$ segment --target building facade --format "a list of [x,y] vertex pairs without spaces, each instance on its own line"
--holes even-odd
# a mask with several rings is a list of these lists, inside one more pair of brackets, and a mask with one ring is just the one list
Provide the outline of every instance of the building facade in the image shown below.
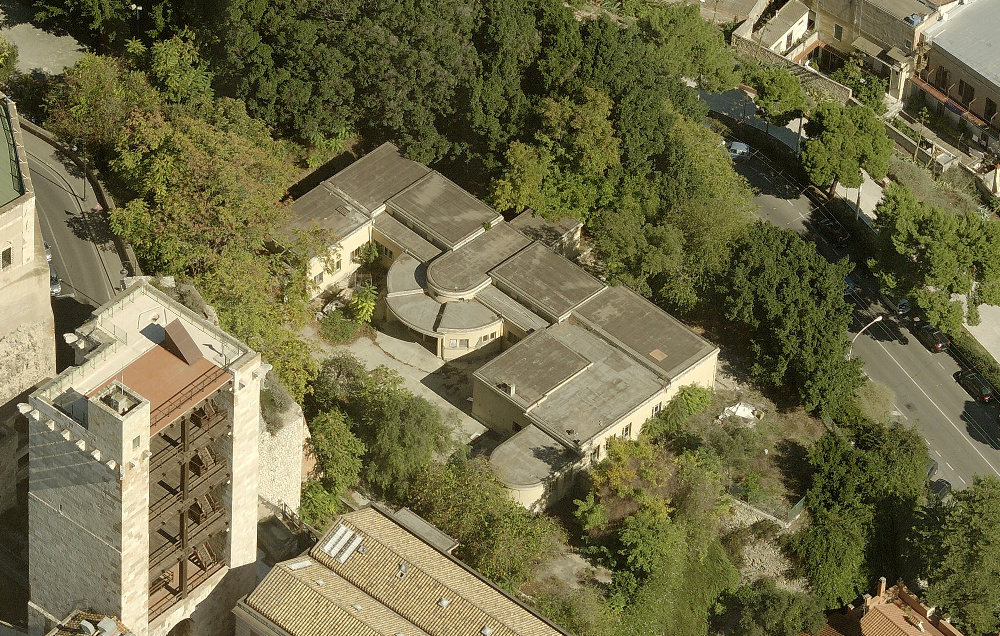
[[216,635],[232,632],[231,608],[255,583],[259,414],[261,361],[258,353],[141,280],[95,311],[92,320],[66,338],[76,350],[76,364],[35,390],[19,408],[28,421],[29,456],[29,623],[36,633],[51,629],[51,616],[64,616],[81,604],[103,614],[119,616],[137,636],[160,636],[172,633]]

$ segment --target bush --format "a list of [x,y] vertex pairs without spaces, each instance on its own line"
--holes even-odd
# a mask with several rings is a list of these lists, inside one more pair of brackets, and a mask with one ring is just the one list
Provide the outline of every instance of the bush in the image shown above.
[[347,318],[340,310],[329,313],[321,320],[320,329],[320,333],[324,339],[333,344],[339,344],[351,342],[358,337],[361,326],[358,322],[353,321]]
[[318,480],[309,480],[303,485],[299,515],[304,522],[320,530],[326,527],[333,517],[345,511],[346,507],[340,500],[338,496],[327,491]]

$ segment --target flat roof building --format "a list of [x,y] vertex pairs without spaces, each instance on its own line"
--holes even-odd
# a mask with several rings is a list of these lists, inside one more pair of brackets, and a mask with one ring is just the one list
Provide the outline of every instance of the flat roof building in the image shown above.
[[[718,349],[642,297],[623,287],[609,287],[567,258],[578,250],[581,223],[573,219],[546,220],[526,210],[511,222],[436,172],[428,172],[398,193],[389,196],[383,209],[371,198],[367,204],[374,212],[372,239],[380,246],[384,265],[388,266],[385,301],[387,316],[415,332],[441,359],[496,355],[473,375],[472,414],[507,439],[492,453],[491,464],[518,501],[529,507],[544,507],[567,492],[576,471],[600,460],[608,437],[636,437],[645,421],[656,413],[685,383],[713,387]],[[404,172],[408,177],[420,173],[403,159],[390,157],[395,147],[387,144],[348,167],[351,175],[372,174],[378,185],[389,182],[376,176],[380,167]],[[363,192],[364,183],[354,180],[352,187]],[[377,185],[383,195],[390,189]]]

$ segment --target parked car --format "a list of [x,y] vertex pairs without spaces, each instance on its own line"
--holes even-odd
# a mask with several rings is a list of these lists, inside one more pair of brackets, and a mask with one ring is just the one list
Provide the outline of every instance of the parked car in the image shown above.
[[846,246],[849,240],[850,235],[842,225],[838,221],[828,218],[823,218],[818,221],[816,225],[821,236],[831,244],[838,248],[842,248]]
[[993,391],[991,386],[982,375],[974,371],[968,370],[966,371],[960,371],[955,374],[955,378],[964,389],[978,402],[986,404],[992,402],[993,398]]
[[751,147],[745,143],[732,141],[725,144],[725,145],[731,159],[736,162],[748,161],[751,157]]
[[55,268],[50,261],[49,265],[50,275],[50,296],[57,296],[62,292],[61,283]]
[[929,487],[934,495],[941,501],[946,501],[950,496],[952,492],[952,484],[946,479],[942,478],[930,482]]
[[931,352],[942,352],[947,350],[950,344],[949,338],[942,332],[929,324],[925,323],[915,327],[913,331],[918,340],[924,344]]
[[51,249],[48,243],[43,241],[44,249],[46,259],[47,263],[52,261],[52,254]]
[[903,316],[909,313],[910,309],[910,304],[907,299],[898,297],[886,293],[882,293],[881,298],[883,303],[887,308],[898,316]]

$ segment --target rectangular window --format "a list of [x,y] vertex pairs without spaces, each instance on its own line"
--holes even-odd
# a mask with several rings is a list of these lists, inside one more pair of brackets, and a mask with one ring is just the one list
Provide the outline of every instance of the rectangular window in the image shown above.
[[339,253],[334,257],[331,268],[331,271],[335,273],[340,271],[342,267],[342,259]]
[[361,255],[364,248],[364,246],[361,246],[352,251],[351,258],[352,262],[360,262]]
[[654,417],[660,412],[662,407],[662,403],[658,403],[652,407],[652,416]]
[[459,348],[468,348],[469,346],[469,340],[467,339],[460,339],[459,342]]
[[838,24],[834,24],[834,38],[838,40],[843,40],[843,27]]
[[458,346],[458,340],[456,339],[450,339],[449,342],[449,348],[457,348]]
[[598,444],[598,446],[594,448],[591,452],[590,457],[592,463],[596,463],[600,460],[601,448]]
[[322,284],[324,276],[324,272],[321,272],[314,276],[313,281],[316,285]]
[[992,99],[988,98],[985,100],[984,117],[988,125],[992,124],[992,120],[993,120],[997,112],[997,105]]
[[12,264],[12,247],[8,247],[3,249],[2,254],[0,257],[0,270],[8,269]]
[[623,439],[632,439],[632,424],[630,423],[624,427],[623,432]]
[[610,435],[605,441],[604,446],[607,451],[610,447],[611,442],[617,437],[614,435]]
[[786,37],[785,49],[787,50],[791,48],[793,35],[792,32],[789,32]]
[[132,441],[132,448],[134,449],[138,449],[140,444],[140,436],[136,436]]
[[975,93],[974,87],[962,80],[959,81],[959,89],[960,101],[967,106],[973,101]]

